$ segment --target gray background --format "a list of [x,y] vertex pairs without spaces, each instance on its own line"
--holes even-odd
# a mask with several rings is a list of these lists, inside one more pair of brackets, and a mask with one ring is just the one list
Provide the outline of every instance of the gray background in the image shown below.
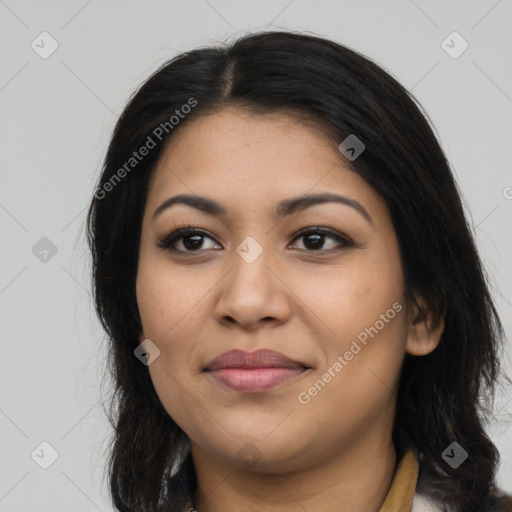
[[[511,142],[512,86],[512,2],[507,0],[455,1],[321,1],[287,0],[254,2],[227,0],[151,1],[30,1],[0,0],[0,39],[2,60],[0,68],[1,154],[0,223],[2,242],[0,273],[0,303],[3,356],[0,363],[0,511],[112,511],[102,477],[109,427],[102,408],[100,383],[104,372],[105,342],[90,300],[88,255],[83,235],[85,213],[113,125],[129,95],[154,69],[177,52],[254,30],[280,28],[310,31],[346,44],[375,60],[415,94],[431,118],[459,182],[508,336],[512,331],[512,247],[510,231],[512,208]],[[510,389],[501,390],[497,410],[501,423],[489,430],[504,459],[499,471],[499,484],[512,493],[512,442]],[[453,59],[440,44],[455,30],[470,44],[467,50]],[[58,42],[58,49],[45,60],[30,46],[33,41],[47,52],[51,40],[38,37],[45,30]],[[47,470],[38,465],[51,462],[51,450],[41,442],[47,441],[59,455]],[[46,236],[57,249],[56,254],[42,252],[48,243]],[[457,54],[462,47],[461,41],[447,42]]]

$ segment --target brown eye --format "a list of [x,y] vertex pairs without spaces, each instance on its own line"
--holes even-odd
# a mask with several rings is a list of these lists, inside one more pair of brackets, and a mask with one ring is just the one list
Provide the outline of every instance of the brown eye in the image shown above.
[[[157,246],[161,248],[179,252],[197,252],[201,249],[204,249],[204,240],[208,239],[214,242],[214,239],[201,230],[187,228],[175,231],[168,236],[158,241]],[[179,241],[184,249],[176,247]],[[212,249],[212,247],[206,247],[206,249]]]
[[[302,230],[294,240],[304,239],[303,245],[307,251],[327,251],[338,250],[350,247],[354,245],[348,238],[335,231],[329,229],[316,227],[311,227]],[[329,239],[335,243],[331,242],[330,247],[325,247],[326,239]]]

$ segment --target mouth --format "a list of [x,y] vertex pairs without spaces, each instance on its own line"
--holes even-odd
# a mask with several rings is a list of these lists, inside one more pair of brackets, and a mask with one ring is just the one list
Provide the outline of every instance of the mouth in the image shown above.
[[262,392],[296,380],[313,369],[306,364],[289,358],[278,352],[263,349],[251,353],[240,350],[234,350],[221,355],[206,365],[203,371],[209,374],[216,383],[238,392],[247,393],[253,393]]

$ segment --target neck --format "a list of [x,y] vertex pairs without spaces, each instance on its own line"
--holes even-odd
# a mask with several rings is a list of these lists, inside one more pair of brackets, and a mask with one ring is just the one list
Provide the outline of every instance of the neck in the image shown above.
[[378,512],[385,499],[392,482],[397,462],[395,449],[390,437],[384,444],[381,438],[376,437],[372,439],[362,439],[348,449],[333,451],[332,455],[320,464],[284,474],[260,473],[245,470],[241,471],[230,466],[220,464],[212,458],[208,456],[195,444],[191,444],[198,484],[194,499],[196,512],[224,512],[231,510],[282,512],[292,512],[308,510],[322,510],[322,512]]

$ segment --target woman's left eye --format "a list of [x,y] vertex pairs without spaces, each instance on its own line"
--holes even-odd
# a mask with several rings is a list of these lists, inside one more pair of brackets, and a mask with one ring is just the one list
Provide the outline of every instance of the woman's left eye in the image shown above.
[[[300,249],[308,252],[329,251],[343,250],[354,245],[347,237],[329,228],[311,227],[299,231],[293,240],[304,239],[303,245],[306,249]],[[205,238],[208,239],[216,244],[214,239],[201,230],[192,228],[186,228],[175,231],[164,238],[158,240],[157,247],[176,252],[199,252],[198,249],[205,249],[203,242]],[[331,239],[331,247],[325,248],[325,243],[326,239]],[[217,244],[218,247],[206,247],[206,249],[212,249],[217,250],[222,247]],[[177,248],[180,244],[183,248]]]
[[[311,227],[300,231],[294,239],[295,240],[302,238],[305,240],[304,246],[309,246],[309,248],[314,251],[323,250],[340,250],[345,249],[354,245],[347,237],[333,230],[327,228]],[[326,238],[336,241],[332,245],[330,249],[323,248]]]

